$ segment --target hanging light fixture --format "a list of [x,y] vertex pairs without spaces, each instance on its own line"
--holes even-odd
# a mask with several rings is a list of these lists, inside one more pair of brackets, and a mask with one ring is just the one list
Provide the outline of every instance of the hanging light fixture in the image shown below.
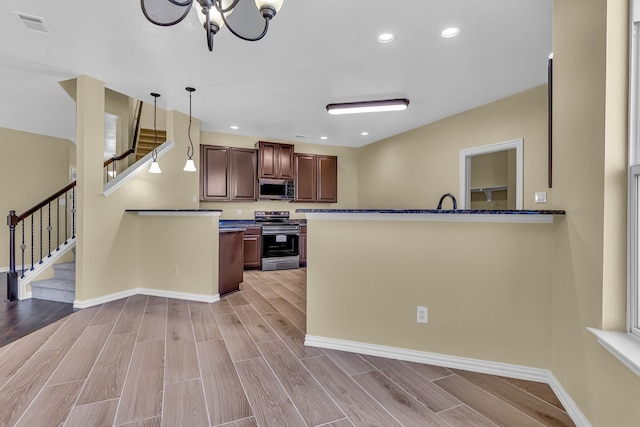
[[241,39],[248,41],[256,41],[262,39],[267,33],[270,21],[280,9],[285,0],[255,0],[256,7],[264,19],[264,28],[258,36],[248,36],[240,34],[229,25],[227,18],[238,4],[240,0],[141,0],[141,6],[144,16],[155,25],[164,26],[174,26],[186,18],[192,6],[196,9],[199,18],[206,32],[209,51],[213,51],[213,37],[225,24],[232,34]]
[[184,167],[183,170],[189,172],[195,172],[196,168],[194,162],[192,158],[194,151],[193,143],[191,139],[192,112],[192,101],[191,103],[192,94],[196,89],[191,87],[185,87],[186,91],[188,91],[189,95],[189,125],[188,134],[190,146],[187,149],[187,154],[188,158]]
[[157,98],[161,95],[156,93],[150,93],[154,98],[154,147],[152,151],[152,158],[153,160],[149,169],[149,173],[153,173],[157,174],[162,172],[157,161],[157,149],[156,151],[157,143],[157,137],[156,120],[157,102]]

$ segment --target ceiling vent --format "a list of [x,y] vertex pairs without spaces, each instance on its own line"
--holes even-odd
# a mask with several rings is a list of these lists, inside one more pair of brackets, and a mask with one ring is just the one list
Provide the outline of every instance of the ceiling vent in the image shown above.
[[35,32],[41,35],[52,36],[52,33],[49,26],[44,18],[26,14],[19,12],[14,12],[23,23],[30,31]]

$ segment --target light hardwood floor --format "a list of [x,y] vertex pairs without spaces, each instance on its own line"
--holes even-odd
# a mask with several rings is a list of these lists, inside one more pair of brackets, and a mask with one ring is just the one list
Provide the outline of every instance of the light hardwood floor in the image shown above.
[[574,426],[548,385],[370,356],[305,347],[306,269],[269,272],[247,271],[240,291],[212,304],[137,295],[77,312],[0,349],[0,426],[113,426],[222,426],[231,427],[271,426],[383,426]]

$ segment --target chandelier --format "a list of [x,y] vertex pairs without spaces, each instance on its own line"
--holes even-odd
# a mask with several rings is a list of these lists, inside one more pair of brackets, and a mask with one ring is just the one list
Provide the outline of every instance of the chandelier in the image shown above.
[[185,19],[192,7],[196,9],[199,18],[205,29],[209,51],[213,51],[213,37],[225,24],[230,32],[239,38],[248,41],[256,41],[262,39],[267,33],[270,21],[280,9],[284,0],[255,0],[256,7],[264,19],[264,28],[258,36],[244,36],[232,28],[227,20],[228,16],[234,11],[240,0],[140,0],[143,14],[151,23],[161,26],[173,26]]

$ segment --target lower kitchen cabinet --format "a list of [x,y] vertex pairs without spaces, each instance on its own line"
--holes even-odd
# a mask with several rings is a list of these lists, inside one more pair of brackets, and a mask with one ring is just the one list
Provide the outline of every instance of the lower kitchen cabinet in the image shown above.
[[307,225],[300,225],[299,248],[299,255],[300,259],[299,261],[301,266],[306,266],[307,260]]
[[242,248],[243,242],[243,231],[221,231],[219,235],[219,294],[222,296],[238,290],[241,282],[243,281],[243,252]]
[[246,229],[243,234],[244,258],[244,269],[253,268],[261,268],[261,249],[262,244],[261,235],[261,226],[251,226]]

